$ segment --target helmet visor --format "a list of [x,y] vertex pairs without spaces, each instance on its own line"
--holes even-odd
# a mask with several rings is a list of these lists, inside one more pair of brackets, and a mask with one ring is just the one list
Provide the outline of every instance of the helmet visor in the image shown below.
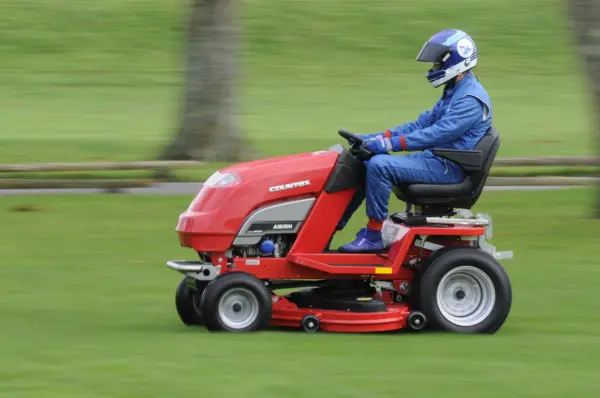
[[435,62],[439,60],[444,54],[452,49],[448,46],[436,43],[426,42],[423,46],[416,59],[417,61],[424,62]]

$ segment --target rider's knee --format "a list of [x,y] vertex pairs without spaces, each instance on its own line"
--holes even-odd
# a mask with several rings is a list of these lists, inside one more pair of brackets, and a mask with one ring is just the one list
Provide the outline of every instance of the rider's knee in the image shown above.
[[390,156],[388,155],[375,155],[371,159],[370,158],[366,164],[368,170],[370,169],[374,171],[384,169],[387,165],[388,167],[389,163],[386,158]]
[[389,177],[389,170],[390,164],[389,159],[390,155],[375,155],[368,161],[367,166],[367,179],[385,179]]

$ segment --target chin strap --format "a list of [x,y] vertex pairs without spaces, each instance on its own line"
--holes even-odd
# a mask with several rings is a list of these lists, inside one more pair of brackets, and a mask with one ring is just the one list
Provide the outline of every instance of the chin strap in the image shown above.
[[448,90],[454,87],[456,84],[457,77],[454,77],[454,78],[450,80],[444,85],[443,94],[442,98],[446,99],[447,91]]
[[455,77],[448,81],[445,86],[445,90],[453,88],[456,85],[458,76],[455,76]]

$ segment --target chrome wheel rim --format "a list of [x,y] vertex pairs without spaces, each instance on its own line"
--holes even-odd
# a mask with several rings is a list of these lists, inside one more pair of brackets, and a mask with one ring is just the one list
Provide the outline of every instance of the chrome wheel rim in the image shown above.
[[437,305],[443,317],[450,322],[458,326],[465,327],[473,326],[482,322],[490,315],[493,310],[496,299],[496,294],[494,285],[491,279],[485,272],[478,268],[471,266],[459,266],[446,273],[438,285],[436,297],[437,301]]
[[226,327],[235,330],[243,329],[249,326],[258,318],[259,310],[259,303],[254,293],[247,289],[243,288],[234,288],[225,292],[220,299],[218,305],[218,313],[221,320]]

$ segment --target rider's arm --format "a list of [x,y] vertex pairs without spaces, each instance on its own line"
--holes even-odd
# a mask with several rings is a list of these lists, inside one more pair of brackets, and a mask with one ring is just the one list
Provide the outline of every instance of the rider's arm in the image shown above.
[[483,120],[484,110],[483,104],[477,99],[471,96],[467,96],[455,101],[445,115],[439,120],[430,126],[420,129],[412,131],[410,135],[404,134],[391,137],[390,140],[392,151],[415,151],[428,149],[454,141],[462,135],[477,121]]
[[437,108],[441,105],[439,100],[432,109],[422,112],[415,121],[405,123],[401,125],[373,134],[361,135],[362,139],[367,139],[374,138],[378,136],[387,137],[391,137],[401,135],[407,135],[413,131],[419,130],[432,125],[434,121],[434,116],[437,111]]
[[414,131],[420,130],[430,126],[434,123],[434,116],[437,112],[437,108],[440,106],[441,102],[439,100],[432,109],[425,111],[418,116],[417,120],[409,122],[403,124],[387,130],[384,134],[389,137],[392,137],[402,135],[407,135]]

